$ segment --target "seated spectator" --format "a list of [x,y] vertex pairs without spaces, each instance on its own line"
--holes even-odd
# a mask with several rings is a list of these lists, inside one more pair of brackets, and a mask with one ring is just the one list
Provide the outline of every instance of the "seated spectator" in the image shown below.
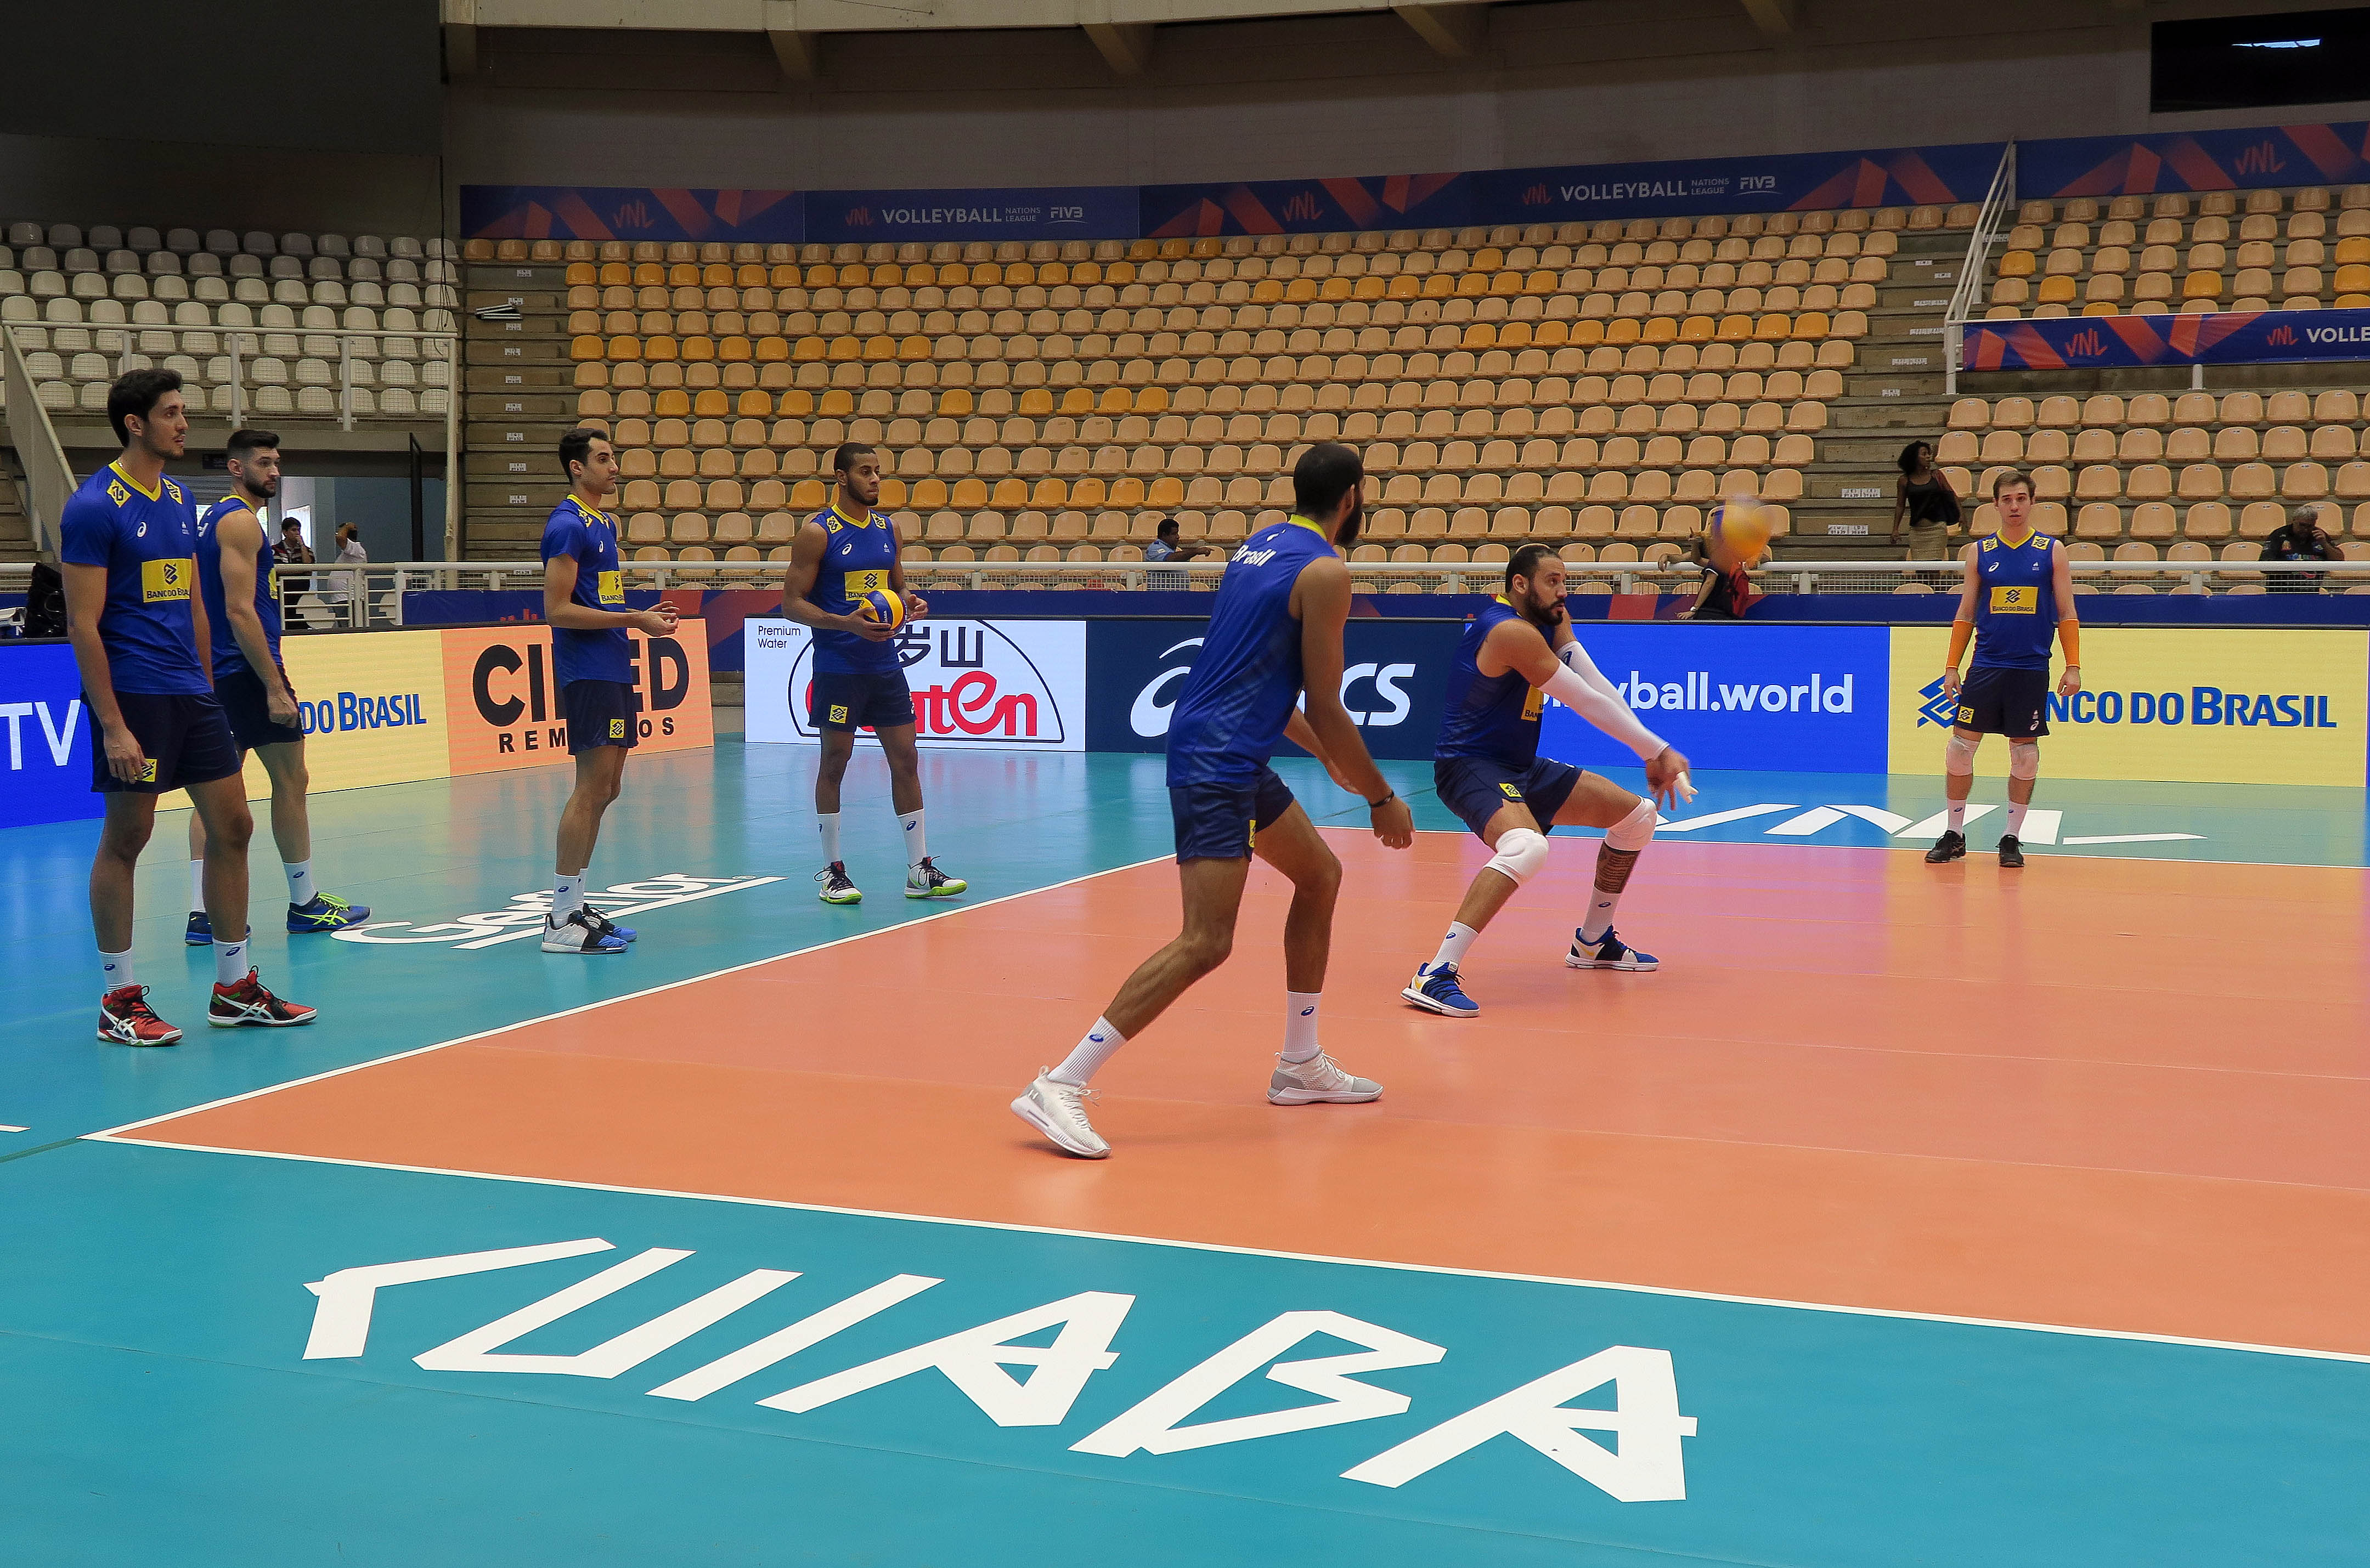
[[[2265,538],[2261,557],[2266,561],[2333,561],[2341,557],[2338,543],[2318,523],[2323,508],[2318,504],[2303,504],[2291,509],[2286,523]],[[2318,592],[2326,574],[2316,572],[2266,573],[2267,589],[2272,592]]]
[[[1179,525],[1174,518],[1164,518],[1156,524],[1155,541],[1145,548],[1145,557],[1147,562],[1176,562],[1188,561],[1214,552],[1214,546],[1180,544]],[[1188,574],[1176,571],[1148,572],[1146,581],[1147,589],[1166,590],[1183,590],[1191,585]]]

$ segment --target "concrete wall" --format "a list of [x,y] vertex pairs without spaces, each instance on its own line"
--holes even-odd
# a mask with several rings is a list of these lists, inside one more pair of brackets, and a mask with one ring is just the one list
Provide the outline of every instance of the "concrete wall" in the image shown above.
[[826,82],[786,88],[757,35],[483,31],[480,71],[446,96],[448,171],[455,183],[676,184],[800,188],[1127,183],[1444,170],[2132,132],[2362,117],[2363,103],[2171,118],[2149,115],[2146,17],[2288,7],[2284,4],[2157,5],[2126,13],[2097,0],[2012,0],[1960,8],[1862,0],[1801,0],[1801,30],[1774,43],[1757,32],[1736,0],[1580,0],[1495,7],[1482,51],[1469,62],[1443,61],[1388,14],[1162,28],[1148,75],[1118,83],[1077,30],[854,35],[825,40]]

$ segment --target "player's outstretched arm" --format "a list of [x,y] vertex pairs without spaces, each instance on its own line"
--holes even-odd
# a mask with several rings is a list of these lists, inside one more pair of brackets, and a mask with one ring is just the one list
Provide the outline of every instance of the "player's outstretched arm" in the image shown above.
[[[785,571],[781,612],[788,619],[814,629],[850,632],[871,641],[886,641],[896,634],[883,623],[848,613],[834,613],[813,602],[809,597],[814,588],[828,545],[828,535],[822,524],[811,521],[804,525],[793,544],[791,558]],[[892,576],[892,583],[903,578]]]
[[1337,556],[1329,555],[1312,561],[1297,575],[1292,598],[1302,625],[1306,722],[1331,772],[1370,804],[1372,830],[1390,848],[1408,848],[1413,842],[1411,812],[1376,769],[1359,731],[1340,701],[1344,662],[1343,634],[1352,592],[1348,567]]
[[2057,688],[2059,696],[2071,698],[2082,689],[2079,658],[2079,622],[2074,607],[2069,553],[2062,542],[2053,543],[2053,588],[2058,615],[2057,633],[2066,663]]
[[1486,672],[1495,664],[1517,671],[1534,685],[1574,711],[1612,738],[1630,748],[1647,767],[1650,787],[1665,806],[1694,795],[1685,758],[1639,722],[1619,692],[1599,670],[1576,639],[1567,642],[1559,652],[1550,649],[1546,638],[1533,626],[1519,620],[1508,620],[1493,630],[1485,643],[1480,667]]

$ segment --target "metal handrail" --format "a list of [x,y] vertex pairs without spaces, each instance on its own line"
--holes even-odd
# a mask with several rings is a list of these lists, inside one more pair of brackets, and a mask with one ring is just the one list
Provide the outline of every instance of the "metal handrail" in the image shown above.
[[76,484],[47,410],[41,405],[16,335],[16,324],[0,325],[0,357],[5,359],[8,431],[25,472],[29,519],[36,549],[46,555],[57,553],[62,512]]
[[2008,141],[1979,213],[1951,299],[1945,313],[1946,394],[1956,396],[1958,375],[1962,366],[1964,326],[1972,317],[1988,265],[1990,249],[2002,221],[2016,200],[2017,143]]

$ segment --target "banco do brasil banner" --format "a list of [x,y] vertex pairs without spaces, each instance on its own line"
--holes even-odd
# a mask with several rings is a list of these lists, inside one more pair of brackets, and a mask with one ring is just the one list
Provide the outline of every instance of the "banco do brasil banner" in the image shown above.
[[2370,309],[2341,310],[2227,312],[2157,315],[2080,316],[1972,324],[1966,328],[1964,363],[1971,370],[2043,369],[2318,361],[2370,360]]
[[[312,790],[319,792],[562,762],[569,759],[565,715],[551,672],[548,626],[526,623],[499,626],[291,636],[282,648],[298,706]],[[89,723],[73,656],[64,644],[0,645],[0,721],[7,729],[6,772],[0,774],[0,827],[98,817],[101,797],[92,791]],[[704,639],[696,622],[675,638],[630,635],[639,747],[656,751],[705,747],[713,744],[712,704]],[[249,798],[268,797],[269,782],[259,759],[249,756],[246,777]],[[186,805],[187,795],[176,791],[160,803],[168,807]]]

